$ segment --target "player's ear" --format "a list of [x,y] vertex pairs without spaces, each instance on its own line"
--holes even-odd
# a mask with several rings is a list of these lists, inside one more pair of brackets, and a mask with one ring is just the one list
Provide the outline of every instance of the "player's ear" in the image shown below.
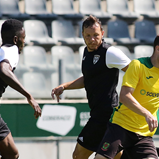
[[16,45],[18,41],[18,37],[16,36],[14,36],[13,39],[14,44]]
[[104,36],[104,30],[102,30],[102,36]]

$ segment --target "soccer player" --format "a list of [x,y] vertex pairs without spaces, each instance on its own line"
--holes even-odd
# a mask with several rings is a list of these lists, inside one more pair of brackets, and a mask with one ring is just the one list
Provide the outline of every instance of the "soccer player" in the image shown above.
[[[24,46],[25,40],[25,30],[24,30],[22,22],[19,21],[14,19],[10,19],[5,21],[2,25],[1,32],[2,41],[2,45],[0,48],[0,98],[5,91],[5,90],[8,85],[26,97],[28,102],[32,107],[34,110],[34,114],[35,118],[37,118],[42,115],[41,114],[41,109],[38,104],[29,92],[28,93],[18,80],[16,76],[15,76],[13,72],[15,69],[18,63],[19,57],[19,55],[22,50]],[[17,159],[19,156],[18,151],[15,145],[13,138],[9,129],[6,124],[3,120],[1,116],[0,117],[0,153],[2,157],[1,159]]]
[[118,151],[122,150],[122,149],[126,150],[127,154],[133,159],[158,159],[157,151],[154,145],[152,137],[154,134],[158,126],[157,113],[159,105],[159,36],[157,36],[154,41],[154,49],[153,53],[151,57],[145,57],[137,59],[132,60],[124,76],[121,90],[120,95],[120,99],[121,105],[115,108],[114,107],[114,111],[109,123],[108,124],[107,130],[103,139],[98,149],[95,159],[106,159],[104,158],[110,159],[114,157]]
[[106,130],[108,120],[109,120],[111,115],[113,111],[113,107],[118,106],[118,96],[116,90],[117,82],[118,84],[119,68],[125,72],[131,60],[120,50],[114,47],[109,45],[102,40],[104,33],[101,22],[95,17],[91,15],[83,21],[82,30],[83,37],[85,41],[86,46],[84,50],[82,65],[82,70],[83,76],[82,76],[75,80],[70,82],[64,83],[57,87],[52,90],[52,98],[54,99],[55,94],[58,102],[61,94],[64,90],[85,88],[87,95],[89,106],[91,110],[90,113],[90,118],[89,120],[81,132],[78,137],[77,142],[75,149],[73,153],[73,159],[87,159],[94,152],[96,152]]

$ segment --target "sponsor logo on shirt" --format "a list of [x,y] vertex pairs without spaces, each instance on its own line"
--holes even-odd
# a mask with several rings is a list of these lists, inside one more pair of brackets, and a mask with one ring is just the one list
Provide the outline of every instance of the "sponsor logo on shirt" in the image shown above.
[[155,97],[159,98],[159,93],[147,92],[146,90],[142,89],[141,91],[140,89],[140,94],[143,95],[145,95],[151,97]]
[[153,76],[148,76],[150,77],[145,77],[148,79],[153,78]]
[[100,55],[94,55],[93,62],[93,64],[95,64],[99,61]]
[[102,147],[101,149],[104,151],[108,151],[107,150],[110,145],[109,143],[105,142]]

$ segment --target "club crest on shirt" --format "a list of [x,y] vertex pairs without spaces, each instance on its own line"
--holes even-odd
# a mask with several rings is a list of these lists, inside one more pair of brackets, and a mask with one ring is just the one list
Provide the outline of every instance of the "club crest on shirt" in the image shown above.
[[93,64],[95,64],[99,61],[100,55],[94,55],[93,62]]

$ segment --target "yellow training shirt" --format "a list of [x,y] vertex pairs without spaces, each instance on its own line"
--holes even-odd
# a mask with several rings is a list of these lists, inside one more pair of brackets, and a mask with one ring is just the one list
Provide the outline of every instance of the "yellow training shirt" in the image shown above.
[[[152,63],[151,62],[150,57],[145,57],[147,58],[143,58],[132,60],[123,78],[123,82],[122,85],[125,86],[131,87],[135,89],[132,95],[140,104],[148,110],[157,118],[157,112],[159,105],[159,68],[153,67]],[[121,105],[115,108],[114,107],[114,111],[110,120],[113,123],[117,124],[126,129],[132,132],[137,133],[143,136],[153,136],[156,130],[156,129],[152,132],[149,131],[149,128],[147,123],[145,117],[141,116],[127,108],[126,106],[121,103],[119,104]]]

